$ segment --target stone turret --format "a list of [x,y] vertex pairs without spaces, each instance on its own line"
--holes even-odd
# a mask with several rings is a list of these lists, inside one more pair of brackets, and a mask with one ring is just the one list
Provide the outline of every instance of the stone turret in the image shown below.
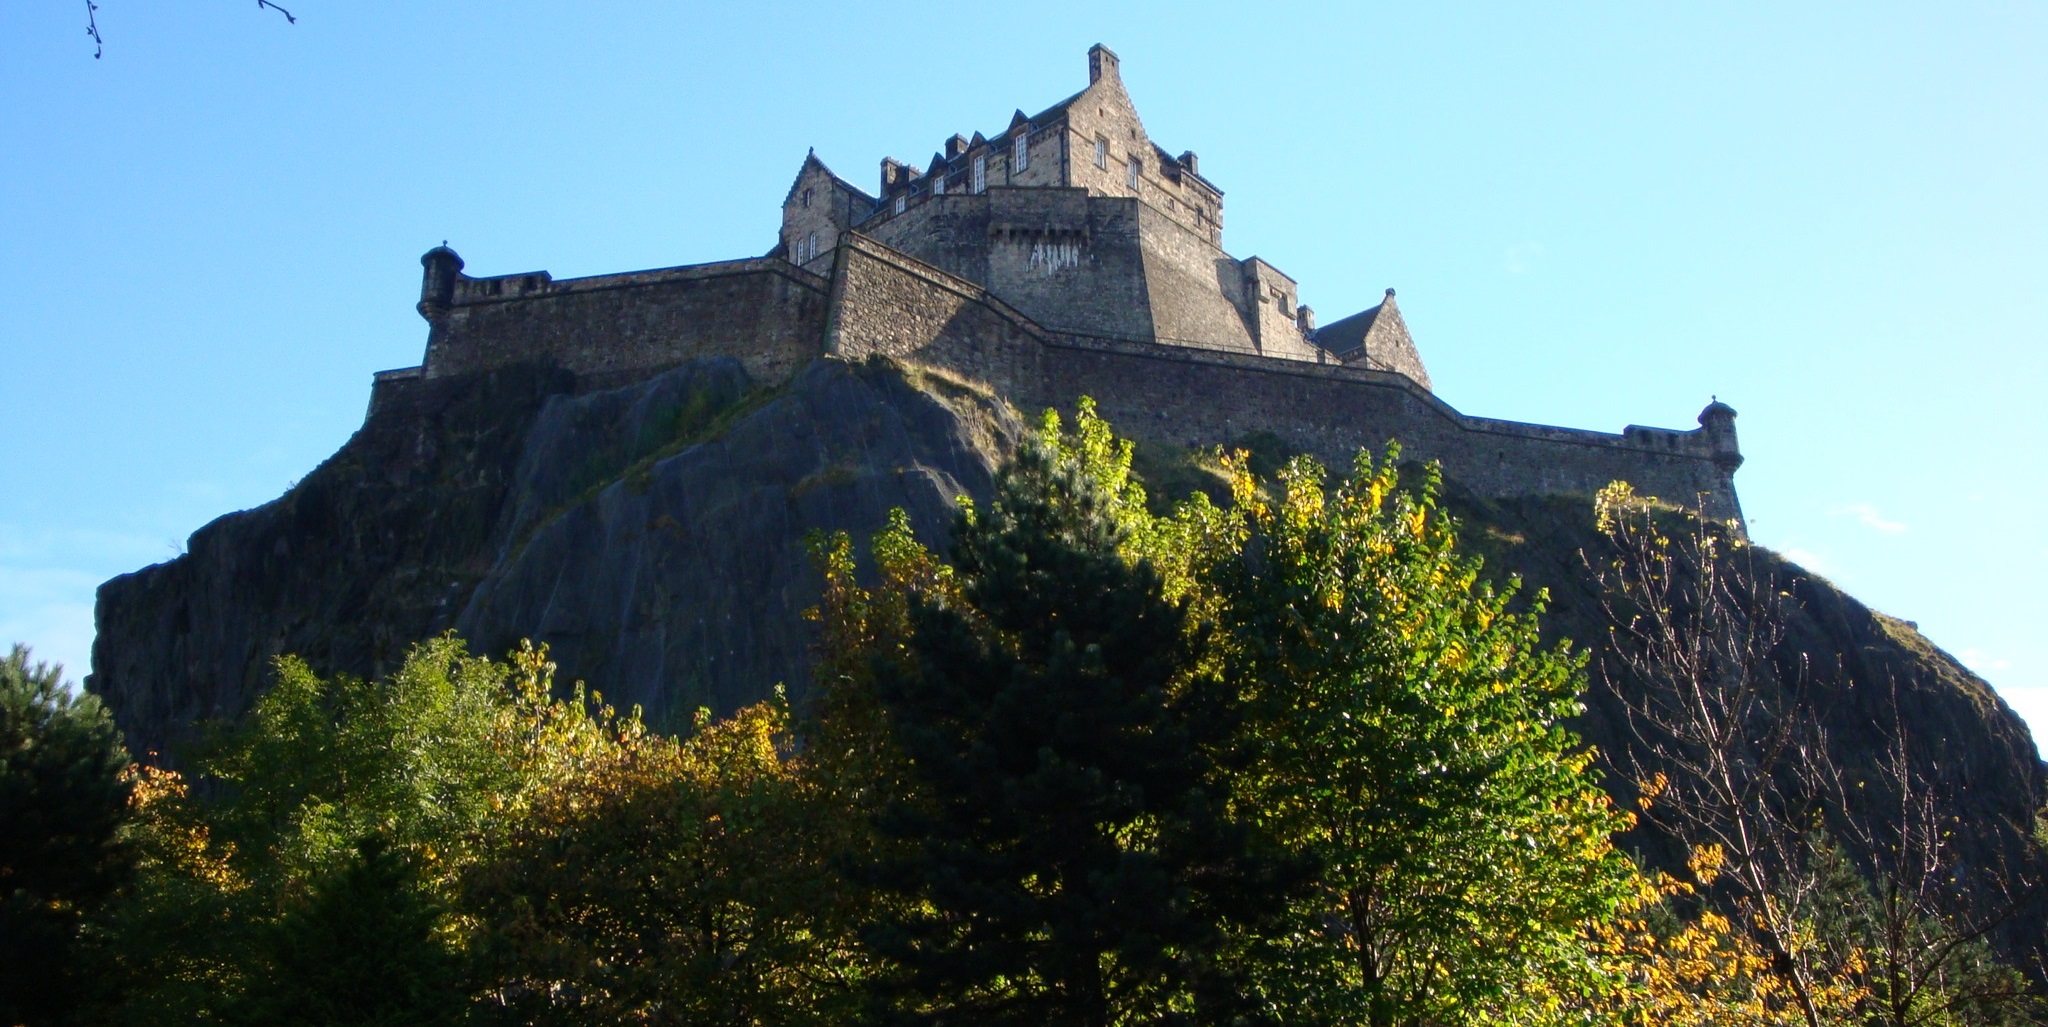
[[1712,402],[1699,414],[1698,421],[1707,434],[1707,438],[1712,450],[1714,462],[1727,473],[1731,474],[1742,464],[1744,459],[1740,452],[1734,422],[1737,415],[1735,410],[1714,397]]
[[445,313],[452,303],[456,283],[464,266],[462,258],[446,245],[445,239],[442,244],[428,251],[422,256],[423,276],[421,296],[417,309],[422,316],[430,321]]

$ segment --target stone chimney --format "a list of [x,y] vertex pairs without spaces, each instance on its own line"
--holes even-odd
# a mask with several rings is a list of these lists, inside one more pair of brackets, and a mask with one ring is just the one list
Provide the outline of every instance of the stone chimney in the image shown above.
[[1178,161],[1187,172],[1199,175],[1197,154],[1193,151],[1185,151],[1179,156]]
[[1098,43],[1088,50],[1089,66],[1089,80],[1092,85],[1105,77],[1120,81],[1118,56],[1106,47]]
[[943,152],[946,159],[951,160],[957,158],[969,148],[969,141],[964,135],[956,134],[945,142]]

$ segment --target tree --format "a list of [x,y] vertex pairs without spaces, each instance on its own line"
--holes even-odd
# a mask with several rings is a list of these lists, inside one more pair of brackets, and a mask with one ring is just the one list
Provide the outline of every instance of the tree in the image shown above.
[[[132,844],[143,857],[140,879],[103,918],[102,974],[127,992],[100,1020],[167,1024],[248,1014],[262,1018],[299,999],[347,990],[347,973],[375,973],[374,952],[333,967],[306,953],[360,948],[362,937],[386,932],[372,947],[424,954],[417,924],[431,919],[434,945],[460,944],[462,920],[453,906],[460,874],[492,850],[502,829],[522,817],[544,785],[579,772],[638,723],[617,717],[578,690],[564,700],[551,696],[553,666],[542,651],[524,645],[505,663],[471,655],[450,635],[416,645],[399,670],[386,679],[322,678],[296,658],[280,659],[276,683],[197,762],[206,788],[196,797],[176,774],[140,767]],[[434,1022],[458,985],[423,969],[417,992],[382,990],[376,1015],[394,1022]],[[366,990],[381,987],[373,977],[356,980]]]
[[1457,552],[1455,526],[1436,505],[1437,479],[1433,466],[1415,492],[1401,490],[1393,447],[1378,467],[1362,452],[1349,478],[1331,487],[1315,461],[1297,457],[1269,485],[1232,463],[1238,528],[1212,571],[1226,672],[1245,692],[1256,769],[1240,777],[1239,803],[1248,814],[1322,868],[1316,886],[1292,907],[1292,929],[1249,947],[1266,965],[1268,999],[1294,1016],[1381,1025],[1470,1022],[1490,1015],[1521,1023],[1560,1012],[1610,983],[1587,956],[1586,935],[1633,894],[1635,871],[1609,840],[1630,821],[1612,807],[1590,767],[1594,756],[1561,722],[1577,712],[1583,665],[1564,644],[1544,646],[1536,619],[1545,598],[1539,593],[1518,613],[1516,584],[1497,591],[1480,579],[1480,562]]
[[853,938],[859,909],[826,860],[830,823],[844,816],[800,771],[790,748],[787,707],[778,697],[715,723],[701,710],[692,736],[682,742],[638,733],[537,795],[531,814],[514,826],[502,851],[466,874],[464,905],[480,922],[477,946],[493,1010],[518,1023],[837,1024],[848,1018],[862,969]]
[[1043,439],[1029,444],[1001,474],[987,511],[966,510],[954,532],[952,586],[919,596],[908,612],[907,659],[877,661],[872,679],[894,743],[914,771],[913,794],[892,803],[879,821],[884,834],[910,847],[869,867],[870,881],[918,903],[869,934],[871,946],[902,970],[876,987],[880,1011],[909,1022],[1095,1025],[1174,1013],[1219,1018],[1236,989],[1220,986],[1215,955],[1227,923],[1256,919],[1281,887],[1279,866],[1257,857],[1250,834],[1226,815],[1224,791],[1208,755],[1232,727],[1218,683],[1199,673],[1199,640],[1182,607],[1165,599],[1158,573],[1120,552],[1130,533],[1114,515],[1123,495]]
[[1895,680],[1860,684],[1887,688],[1886,751],[1852,767],[1831,744],[1812,696],[1806,656],[1784,644],[1793,591],[1738,533],[1698,512],[1664,506],[1618,482],[1599,494],[1595,510],[1607,547],[1585,558],[1599,585],[1610,630],[1599,678],[1626,713],[1632,744],[1615,758],[1616,771],[1636,784],[1646,820],[1715,870],[1695,880],[1705,905],[1696,916],[1736,924],[1737,945],[1755,947],[1772,982],[1757,990],[1810,1027],[1853,1021],[1897,1027],[2043,1021],[2048,1013],[2022,976],[1993,956],[1988,939],[2039,895],[2023,868],[1967,865],[1955,849],[1960,822],[1940,811],[1958,805],[1941,791],[1939,755],[1915,751]]
[[81,995],[76,952],[84,919],[124,883],[132,867],[132,854],[121,838],[132,782],[123,774],[128,761],[116,728],[96,697],[74,693],[62,683],[62,667],[30,662],[29,647],[17,644],[0,664],[0,1023],[49,1024],[65,1017]]
[[438,1027],[460,1023],[467,1002],[462,986],[460,956],[438,933],[444,913],[419,887],[413,866],[378,837],[363,838],[350,858],[293,904],[262,934],[260,951],[250,954],[258,969],[246,994],[230,1009],[229,1022],[280,1027]]

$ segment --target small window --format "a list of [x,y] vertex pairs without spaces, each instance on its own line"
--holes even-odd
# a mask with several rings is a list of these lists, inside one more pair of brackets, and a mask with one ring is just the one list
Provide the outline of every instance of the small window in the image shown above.
[[801,206],[806,209],[810,208],[812,197],[812,190],[806,187],[801,194]]
[[972,171],[971,192],[978,194],[984,192],[986,188],[986,156],[976,156],[972,165]]
[[1094,142],[1094,162],[1096,167],[1107,169],[1108,144],[1106,138],[1098,136]]
[[907,198],[906,194],[900,194],[895,198],[894,205],[894,213],[899,215],[905,213]]
[[932,195],[936,197],[945,195],[946,189],[946,176],[942,173],[938,173],[933,176],[931,188]]
[[1028,128],[1019,132],[1014,144],[1014,150],[1013,171],[1020,172],[1028,169]]
[[1138,158],[1132,156],[1127,163],[1127,186],[1132,189],[1137,189],[1140,183],[1141,165]]

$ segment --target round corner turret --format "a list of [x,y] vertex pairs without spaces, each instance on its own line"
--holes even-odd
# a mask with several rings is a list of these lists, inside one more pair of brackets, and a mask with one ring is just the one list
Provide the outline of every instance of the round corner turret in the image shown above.
[[465,265],[459,255],[448,247],[445,240],[442,244],[428,251],[422,256],[423,276],[421,297],[418,308],[421,315],[431,321],[446,311],[452,304],[455,286]]
[[1731,474],[1744,461],[1740,452],[1734,423],[1738,413],[1733,408],[1714,397],[1712,401],[1699,415],[1698,421],[1707,437],[1715,462]]

